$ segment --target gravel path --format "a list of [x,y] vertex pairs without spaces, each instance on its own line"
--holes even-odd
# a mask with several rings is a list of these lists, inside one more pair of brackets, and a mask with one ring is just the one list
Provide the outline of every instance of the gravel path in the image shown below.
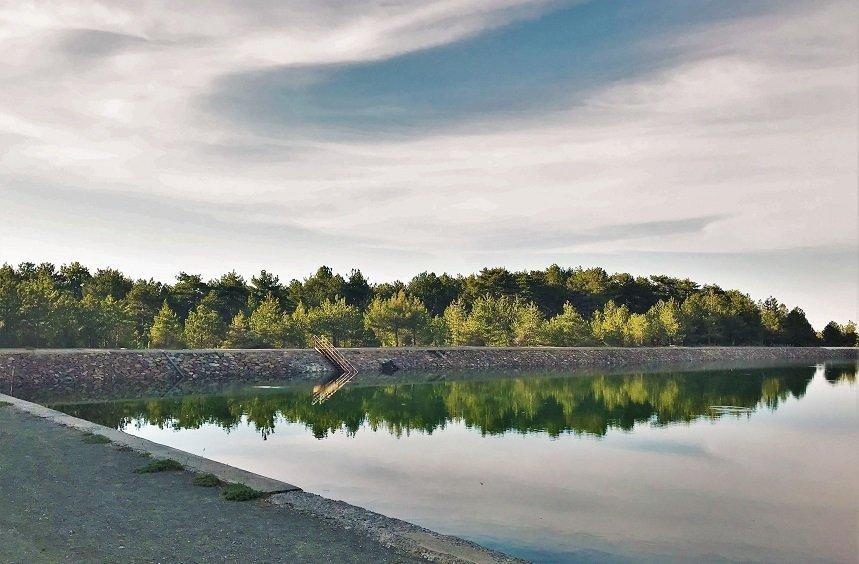
[[413,558],[373,542],[366,537],[289,508],[276,508],[262,501],[230,502],[220,499],[217,489],[192,486],[192,475],[183,471],[136,475],[133,471],[149,460],[137,453],[121,450],[110,444],[86,444],[81,433],[20,411],[10,406],[0,406],[0,562],[234,562],[412,562]]

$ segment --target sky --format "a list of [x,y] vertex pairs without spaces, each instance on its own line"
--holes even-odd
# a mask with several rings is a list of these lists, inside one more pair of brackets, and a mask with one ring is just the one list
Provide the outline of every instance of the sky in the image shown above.
[[856,318],[859,305],[859,205],[857,201],[859,100],[859,8],[854,1],[520,0],[212,0],[0,1],[0,263],[81,261],[92,268],[114,266],[131,275],[168,281],[180,270],[214,277],[232,268],[247,276],[266,268],[285,280],[307,276],[323,263],[344,274],[357,267],[373,282],[407,279],[423,270],[469,274],[485,267],[598,266],[639,275],[668,274],[744,290],[758,300],[772,295],[806,311],[814,326]]

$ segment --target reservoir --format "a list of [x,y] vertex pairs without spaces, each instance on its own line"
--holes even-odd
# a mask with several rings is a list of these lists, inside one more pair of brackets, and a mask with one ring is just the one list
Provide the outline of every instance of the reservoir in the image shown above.
[[534,373],[440,375],[402,383],[372,386],[350,383],[318,404],[310,387],[252,387],[226,392],[108,402],[50,405],[55,409],[161,443],[300,486],[306,490],[470,540],[527,559],[546,562],[726,561],[853,562],[856,556],[859,449],[856,368],[852,363],[616,374]]

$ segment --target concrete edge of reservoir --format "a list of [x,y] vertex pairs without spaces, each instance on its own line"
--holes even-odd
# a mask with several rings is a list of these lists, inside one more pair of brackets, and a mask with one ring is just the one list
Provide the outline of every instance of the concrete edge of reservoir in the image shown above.
[[180,462],[187,471],[213,474],[224,482],[241,483],[268,494],[266,501],[273,507],[305,513],[339,526],[357,531],[382,545],[434,562],[489,564],[523,562],[520,560],[457,537],[438,533],[399,519],[388,517],[341,501],[329,499],[303,491],[299,487],[163,445],[120,431],[65,414],[38,404],[0,393],[0,402],[5,402],[25,413],[45,419],[55,424],[84,432],[103,436],[116,446],[163,459],[169,458]]
[[179,462],[188,470],[193,472],[210,473],[218,477],[223,482],[242,483],[254,489],[270,494],[301,490],[296,486],[239,469],[232,466],[201,457],[181,450],[166,446],[114,429],[110,428],[62,413],[41,405],[6,395],[0,393],[0,401],[8,402],[22,411],[48,420],[60,425],[76,429],[85,432],[103,436],[116,445],[123,447],[161,459],[173,459]]

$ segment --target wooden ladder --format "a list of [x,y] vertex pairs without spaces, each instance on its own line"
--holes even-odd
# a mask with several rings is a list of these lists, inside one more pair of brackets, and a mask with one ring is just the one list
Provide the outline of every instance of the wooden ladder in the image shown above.
[[315,350],[324,356],[333,366],[341,371],[340,375],[332,380],[314,388],[313,404],[320,404],[329,398],[353,378],[358,372],[356,368],[323,336],[313,336]]

